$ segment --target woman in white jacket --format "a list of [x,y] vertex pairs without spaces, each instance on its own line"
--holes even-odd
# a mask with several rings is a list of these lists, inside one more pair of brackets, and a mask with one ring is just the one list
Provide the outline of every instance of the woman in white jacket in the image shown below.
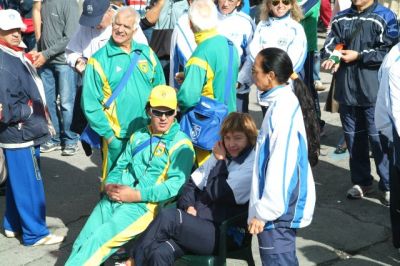
[[[319,138],[319,127],[313,107],[311,95],[303,83],[293,71],[293,67],[287,53],[277,48],[266,48],[257,55],[252,70],[253,77],[256,85],[261,93],[261,97],[269,106],[267,110],[257,139],[255,160],[250,197],[248,223],[250,233],[257,234],[261,258],[264,265],[298,265],[295,243],[296,230],[311,224],[315,202],[315,187],[310,164],[315,165],[318,160]],[[287,82],[291,77],[293,81],[293,87]]]
[[[279,48],[287,52],[292,62],[294,71],[298,73],[303,69],[303,65],[307,54],[307,39],[303,27],[299,22],[302,17],[302,13],[300,8],[297,3],[297,0],[264,0],[261,6],[260,21],[257,26],[251,42],[248,47],[248,51],[246,61],[239,74],[238,80],[240,89],[243,86],[249,86],[253,83],[251,76],[251,67],[258,52],[265,48],[272,47]],[[260,105],[265,107],[265,103],[259,100]]]

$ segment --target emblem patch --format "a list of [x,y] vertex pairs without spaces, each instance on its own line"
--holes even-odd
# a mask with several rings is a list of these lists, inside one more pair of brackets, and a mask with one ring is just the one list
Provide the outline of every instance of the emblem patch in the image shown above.
[[139,70],[140,68],[141,72],[146,73],[149,71],[149,66],[147,61],[146,60],[142,60],[138,62]]

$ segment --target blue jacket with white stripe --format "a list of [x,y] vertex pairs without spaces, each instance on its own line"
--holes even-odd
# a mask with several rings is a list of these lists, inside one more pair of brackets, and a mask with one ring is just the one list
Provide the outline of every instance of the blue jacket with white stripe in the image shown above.
[[[385,56],[394,45],[398,43],[399,39],[399,29],[396,16],[391,10],[381,5],[375,1],[371,6],[359,13],[354,5],[336,15],[332,22],[332,26],[331,31],[325,42],[323,50],[323,58],[326,59],[331,55],[337,44],[344,44],[344,49],[357,51],[360,54],[358,59],[349,63],[341,62],[336,76],[335,99],[341,104],[353,106],[374,106],[376,102],[378,89],[378,70]],[[358,25],[361,25],[358,30]]]

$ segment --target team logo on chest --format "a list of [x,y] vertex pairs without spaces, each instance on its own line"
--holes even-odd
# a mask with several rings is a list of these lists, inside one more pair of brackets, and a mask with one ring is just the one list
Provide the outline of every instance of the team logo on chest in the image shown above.
[[149,71],[149,66],[147,60],[140,60],[138,63],[139,68],[141,72],[146,73]]
[[158,157],[163,155],[165,152],[165,144],[161,142],[160,142],[156,148],[154,152],[154,155]]

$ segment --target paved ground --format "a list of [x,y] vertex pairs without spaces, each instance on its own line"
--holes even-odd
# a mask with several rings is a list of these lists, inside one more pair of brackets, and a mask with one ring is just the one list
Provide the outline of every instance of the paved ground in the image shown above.
[[[389,214],[389,209],[380,204],[378,192],[363,200],[354,201],[346,199],[345,192],[351,186],[349,174],[348,154],[336,155],[332,152],[341,134],[341,130],[338,115],[323,112],[323,119],[327,122],[326,129],[326,135],[322,139],[322,155],[319,164],[313,169],[317,192],[317,203],[313,223],[307,228],[299,230],[297,241],[297,254],[301,265],[400,265],[400,256],[398,251],[392,247]],[[60,245],[41,247],[23,247],[18,239],[7,239],[0,233],[0,265],[64,265],[71,248],[72,244],[98,199],[99,154],[88,159],[81,150],[78,155],[71,157],[63,157],[57,152],[42,156],[41,162],[47,200],[47,214],[48,224],[52,231],[67,236],[66,241]],[[251,114],[260,122],[261,114],[258,105],[251,103]],[[257,240],[253,238],[254,255],[257,265],[261,265],[257,249]],[[3,195],[0,199],[0,213],[4,213],[5,198]],[[330,74],[322,73],[322,80],[328,84],[331,78]],[[229,260],[227,265],[244,265],[243,262]],[[322,107],[325,101],[327,91],[320,93]],[[106,265],[113,265],[109,261]],[[377,182],[375,186],[377,191]]]

